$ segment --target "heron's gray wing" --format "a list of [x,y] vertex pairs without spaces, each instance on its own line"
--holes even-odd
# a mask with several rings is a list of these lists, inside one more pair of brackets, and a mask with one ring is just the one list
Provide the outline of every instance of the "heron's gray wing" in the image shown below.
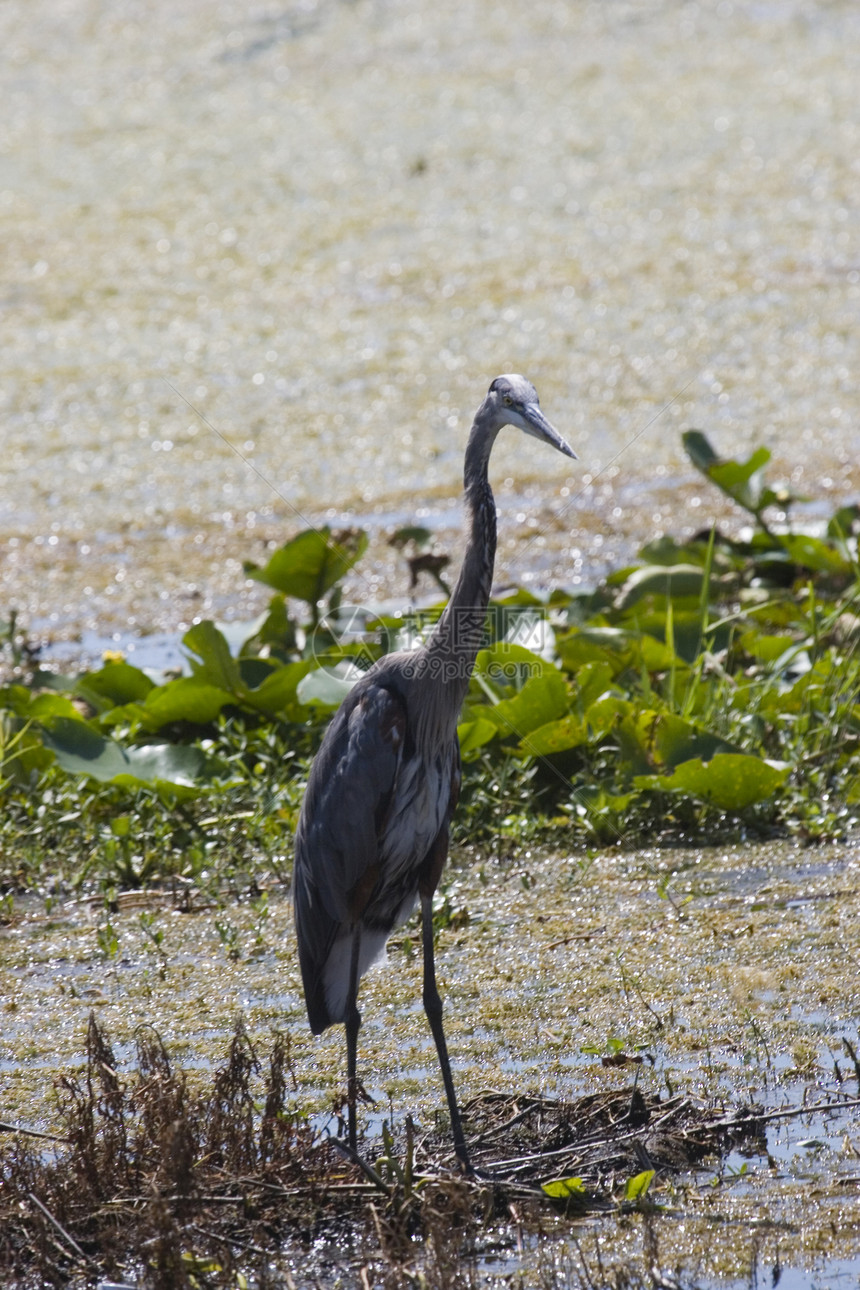
[[462,774],[459,741],[455,733],[451,749],[451,760],[449,794],[445,813],[438,832],[418,872],[418,889],[421,896],[432,896],[437,887],[448,856],[450,824],[459,799]]
[[380,875],[379,836],[392,798],[406,734],[406,708],[400,695],[377,682],[361,682],[349,695],[332,722],[311,770],[295,839],[294,902],[299,954],[311,1028],[317,1032],[329,1024],[322,986],[324,967],[336,937],[359,919]]

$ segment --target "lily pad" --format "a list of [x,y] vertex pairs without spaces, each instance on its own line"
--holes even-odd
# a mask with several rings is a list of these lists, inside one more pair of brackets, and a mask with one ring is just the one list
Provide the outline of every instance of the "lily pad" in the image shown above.
[[337,583],[362,555],[367,545],[367,535],[362,530],[352,529],[334,536],[329,528],[305,530],[275,552],[263,568],[248,561],[244,566],[246,575],[286,595],[314,605]]
[[112,782],[128,787],[144,785],[174,789],[195,789],[207,765],[207,758],[200,748],[165,744],[124,747],[100,735],[84,722],[61,718],[43,732],[44,745],[52,750],[60,766],[69,773],[87,775],[101,782]]
[[698,757],[677,765],[672,775],[664,777],[654,776],[638,777],[633,781],[637,787],[649,787],[683,793],[726,811],[741,811],[768,798],[787,778],[791,767],[744,754],[717,753],[706,763]]
[[235,702],[235,696],[229,691],[195,677],[178,678],[158,687],[148,695],[140,711],[141,720],[147,729],[155,730],[175,722],[188,722],[195,725],[206,725],[213,721],[227,704]]
[[569,694],[566,682],[561,672],[554,668],[549,668],[540,675],[530,677],[516,694],[488,707],[484,717],[504,733],[511,733],[522,737],[564,714],[569,706]]
[[182,642],[192,656],[190,660],[194,678],[237,695],[244,689],[237,661],[231,654],[226,638],[213,622],[207,620],[194,625],[182,638]]
[[762,472],[772,456],[768,448],[760,447],[744,462],[719,457],[704,434],[697,430],[688,430],[682,437],[684,447],[693,464],[735,502],[758,517],[761,511],[767,506],[778,500],[777,495],[762,484]]
[[143,700],[154,687],[153,681],[140,669],[126,662],[117,661],[108,663],[97,671],[85,674],[75,685],[75,694],[89,702],[98,712],[112,707]]
[[628,609],[646,597],[682,598],[697,598],[701,596],[705,575],[704,568],[689,564],[679,564],[672,566],[655,565],[642,567],[631,574],[622,588],[616,603],[619,610]]
[[300,681],[297,687],[297,697],[299,702],[305,705],[332,709],[336,709],[361,677],[361,672],[353,667],[343,671],[340,664],[336,669],[316,668],[305,675]]
[[460,746],[461,756],[468,760],[470,755],[499,735],[499,727],[493,722],[481,715],[468,718],[460,723],[457,732]]

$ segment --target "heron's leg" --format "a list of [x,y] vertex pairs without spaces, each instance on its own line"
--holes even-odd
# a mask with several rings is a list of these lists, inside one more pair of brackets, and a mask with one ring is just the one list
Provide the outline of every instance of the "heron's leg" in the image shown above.
[[357,1009],[358,971],[359,955],[361,939],[361,925],[359,921],[354,928],[350,960],[350,975],[346,1007],[345,1024],[347,1051],[348,1089],[348,1136],[349,1146],[354,1152],[357,1148],[356,1111],[357,1087],[357,1039],[362,1017]]
[[433,929],[432,895],[421,894],[424,970],[423,1003],[437,1051],[448,1103],[456,1154],[467,1173],[473,1173],[464,1135],[455,1093],[448,1052],[442,1022],[442,1003],[436,984]]

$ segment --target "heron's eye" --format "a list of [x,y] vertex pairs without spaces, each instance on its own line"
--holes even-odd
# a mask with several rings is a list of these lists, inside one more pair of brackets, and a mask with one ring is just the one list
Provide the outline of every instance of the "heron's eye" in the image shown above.
[[513,400],[510,396],[506,395],[503,400],[505,406],[510,407],[513,405]]

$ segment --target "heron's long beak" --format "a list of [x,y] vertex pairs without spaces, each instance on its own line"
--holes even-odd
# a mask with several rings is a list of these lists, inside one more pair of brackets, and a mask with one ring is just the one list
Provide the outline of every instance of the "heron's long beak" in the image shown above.
[[523,421],[522,428],[524,432],[552,446],[570,458],[577,459],[577,455],[565,440],[546,418],[537,404],[531,402],[523,408],[522,415]]

